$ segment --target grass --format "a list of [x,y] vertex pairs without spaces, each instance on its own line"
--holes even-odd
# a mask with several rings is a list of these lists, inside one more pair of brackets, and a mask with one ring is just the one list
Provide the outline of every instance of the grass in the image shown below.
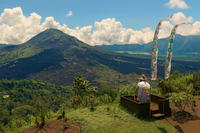
[[150,120],[140,119],[129,113],[117,104],[112,104],[110,105],[106,105],[98,106],[94,112],[90,112],[89,108],[85,108],[74,110],[67,112],[67,117],[76,121],[83,123],[84,127],[84,133],[174,133],[177,131],[171,126],[163,123],[159,121]]
[[[110,104],[98,106],[97,106],[95,111],[91,112],[89,108],[81,108],[74,110],[70,110],[66,111],[67,118],[72,120],[76,122],[79,122],[83,124],[83,128],[82,128],[84,133],[175,133],[176,129],[170,125],[168,125],[159,121],[152,120],[148,119],[141,119],[132,114],[129,113],[117,103],[114,103]],[[23,124],[23,127],[19,128],[15,128],[15,131],[22,131],[25,129],[29,128],[34,125],[34,119],[32,118],[30,123],[28,124]],[[49,121],[56,119],[60,114],[60,112],[55,113],[51,114],[51,119],[46,120]],[[8,130],[6,131],[10,133]]]
[[[27,122],[23,119],[13,119],[12,122],[12,129],[9,128],[9,126],[4,127],[2,126],[4,130],[3,133],[13,133],[25,130],[26,129],[36,126],[35,121],[35,117],[31,116],[30,115],[28,122]],[[49,118],[46,117],[46,122],[50,122],[56,119],[57,119],[58,114],[50,111],[49,113],[48,111],[48,116]],[[0,127],[0,133],[2,133],[1,130],[1,124]]]

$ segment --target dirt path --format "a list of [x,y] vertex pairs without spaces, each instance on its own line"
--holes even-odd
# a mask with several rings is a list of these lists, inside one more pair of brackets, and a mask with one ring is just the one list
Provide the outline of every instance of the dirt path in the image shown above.
[[[197,106],[195,108],[196,111],[195,112],[190,109],[192,108],[186,108],[186,111],[190,113],[187,114],[187,117],[178,120],[174,120],[174,118],[173,117],[169,117],[165,119],[161,120],[162,121],[169,124],[174,126],[180,133],[200,133],[200,101],[199,97],[196,101]],[[175,109],[174,105],[170,105],[173,111]]]
[[71,121],[55,120],[53,121],[52,121],[46,124],[43,129],[40,129],[36,127],[33,127],[20,132],[16,132],[19,133],[81,133],[81,124],[72,122],[73,121]]

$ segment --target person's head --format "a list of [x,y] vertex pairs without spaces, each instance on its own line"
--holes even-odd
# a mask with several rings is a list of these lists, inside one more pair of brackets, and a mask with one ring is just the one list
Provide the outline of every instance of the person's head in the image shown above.
[[147,79],[147,77],[143,74],[142,73],[141,77],[138,78],[139,81],[146,81]]

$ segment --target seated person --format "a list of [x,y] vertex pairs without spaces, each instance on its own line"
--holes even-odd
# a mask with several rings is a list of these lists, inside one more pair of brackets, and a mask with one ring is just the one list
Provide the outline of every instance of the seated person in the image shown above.
[[137,84],[139,88],[138,93],[138,98],[139,102],[143,103],[147,103],[150,102],[150,96],[147,92],[147,89],[150,89],[150,84],[146,81],[147,79],[145,75],[142,75],[139,79],[138,77],[139,83]]

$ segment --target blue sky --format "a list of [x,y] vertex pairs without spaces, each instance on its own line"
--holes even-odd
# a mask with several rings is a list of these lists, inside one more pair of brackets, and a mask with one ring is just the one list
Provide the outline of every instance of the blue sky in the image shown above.
[[[176,9],[171,9],[164,5],[170,0],[1,0],[0,8],[0,12],[2,12],[4,8],[8,8],[21,7],[25,15],[28,16],[30,13],[35,12],[43,17],[43,22],[45,17],[52,16],[56,19],[55,20],[63,24],[66,24],[73,28],[77,26],[83,26],[92,24],[96,21],[99,21],[105,18],[115,18],[125,26],[123,27],[139,29],[148,26],[153,27],[157,21],[168,15],[179,11],[183,11],[185,15],[193,16],[194,19],[199,17],[198,12],[200,12],[198,5],[200,5],[200,2],[196,0],[189,0],[185,1],[188,5],[193,7],[184,10],[175,8]],[[66,13],[71,10],[73,12],[73,16],[69,17],[66,17]]]
[[[200,2],[196,0],[0,0],[0,14],[4,14],[3,13],[5,9],[13,9],[20,6],[24,16],[28,18],[33,12],[40,16],[41,16],[40,23],[44,23],[46,18],[52,16],[54,21],[59,22],[60,25],[66,24],[68,28],[73,29],[77,27],[81,28],[82,27],[92,26],[91,34],[95,33],[95,22],[101,22],[102,20],[110,18],[110,19],[114,18],[116,22],[120,22],[125,29],[130,28],[134,30],[139,31],[147,27],[153,30],[159,21],[170,14],[182,13],[186,18],[192,17],[192,22],[200,21],[199,14],[200,10],[199,8]],[[75,36],[81,40],[81,35],[75,35],[79,33],[71,32],[65,30],[66,33],[70,34]],[[166,5],[170,2],[175,3],[174,8]],[[19,40],[15,39],[16,43],[20,43],[28,39]],[[110,42],[103,40],[108,44],[117,43],[117,41]],[[103,41],[95,42],[93,40],[94,44],[103,43]],[[70,11],[73,13],[69,16],[65,15]],[[0,27],[1,23],[8,23],[2,19],[2,22],[0,20]],[[0,43],[6,43],[5,38],[4,41],[0,40]],[[143,39],[140,43],[144,42],[148,42]],[[86,37],[84,41],[90,38]],[[119,43],[123,43],[123,41],[118,41]],[[88,41],[88,43],[92,43],[92,41]],[[11,41],[7,43],[10,43],[15,41]],[[33,35],[37,31],[34,31]],[[125,41],[124,43],[130,43]],[[133,40],[129,42],[134,42]]]

